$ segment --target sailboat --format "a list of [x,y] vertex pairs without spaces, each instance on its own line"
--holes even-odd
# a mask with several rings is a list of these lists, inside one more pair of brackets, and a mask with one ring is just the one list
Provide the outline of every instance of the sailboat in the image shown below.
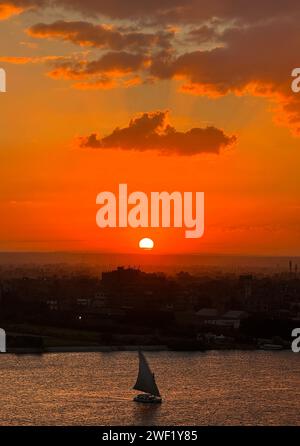
[[139,370],[137,379],[136,383],[133,388],[140,391],[144,392],[146,393],[136,395],[133,400],[136,402],[145,403],[154,403],[158,404],[162,402],[162,399],[159,390],[155,381],[154,372],[153,374],[148,363],[143,353],[139,350]]

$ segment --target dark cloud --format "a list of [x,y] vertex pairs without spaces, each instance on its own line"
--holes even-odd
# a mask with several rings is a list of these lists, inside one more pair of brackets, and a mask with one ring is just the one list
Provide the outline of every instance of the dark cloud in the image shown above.
[[151,68],[151,74],[158,79],[166,79],[179,78],[184,80],[183,91],[194,94],[213,96],[218,96],[232,93],[237,95],[246,94],[268,98],[277,106],[276,119],[291,128],[296,134],[300,134],[300,97],[291,92],[291,74],[292,68],[298,65],[298,59],[300,40],[300,31],[298,17],[292,17],[288,19],[274,20],[268,23],[245,27],[231,27],[219,35],[223,46],[209,50],[188,52],[174,57],[164,53],[153,58]]
[[93,16],[95,17],[100,15],[114,19],[139,20],[144,22],[159,23],[197,23],[206,21],[212,18],[219,18],[226,21],[237,21],[241,23],[252,23],[290,15],[299,13],[300,9],[300,5],[298,0],[254,0],[250,2],[247,0],[234,0],[230,1],[218,0],[132,0],[125,1],[121,0],[34,0],[6,0],[0,1],[0,5],[6,5],[23,9],[30,7],[38,7],[46,5],[54,7],[62,7],[68,10],[81,12],[84,16]]
[[82,13],[91,15],[100,14],[113,19],[124,19],[141,20],[145,22],[150,21],[153,23],[197,23],[216,17],[226,20],[236,20],[242,22],[254,22],[276,17],[283,17],[289,14],[299,12],[300,6],[298,0],[254,0],[250,2],[249,0],[235,0],[231,1],[217,0],[133,0],[126,1],[122,0],[52,0],[51,3],[73,10],[81,11]]
[[188,42],[199,44],[209,42],[216,42],[221,40],[221,34],[223,34],[218,31],[216,24],[215,25],[215,26],[205,24],[188,32],[187,41]]
[[41,38],[53,38],[68,41],[81,46],[107,48],[118,51],[128,49],[138,50],[153,47],[159,48],[160,47],[166,48],[170,46],[170,40],[173,34],[169,32],[151,33],[146,33],[129,30],[125,28],[108,27],[107,25],[97,25],[84,21],[57,21],[50,24],[39,23],[29,28],[28,32],[31,36]]
[[49,73],[54,77],[60,78],[60,72],[63,78],[75,79],[77,78],[82,79],[95,76],[96,75],[109,73],[113,76],[116,76],[129,73],[136,72],[143,68],[147,61],[147,58],[141,54],[136,54],[125,52],[107,52],[97,60],[91,61],[80,60],[74,59],[76,60],[65,59],[54,64],[54,69]]
[[143,71],[148,61],[147,57],[141,54],[135,54],[124,52],[109,52],[94,61],[81,60],[78,57],[73,59],[67,58],[63,58],[48,62],[54,67],[48,72],[48,76],[54,79],[61,79],[75,81],[74,88],[87,90],[92,89],[108,89],[120,87],[127,88],[138,84],[142,82],[142,78],[138,75],[139,71]]
[[158,23],[197,23],[216,17],[227,21],[234,20],[247,23],[278,17],[283,17],[300,11],[299,0],[253,0],[250,2],[247,0],[234,0],[230,1],[218,0],[130,0],[127,1],[121,0],[51,0],[51,3],[92,15],[98,14],[115,19],[125,19],[140,20],[145,22]]
[[166,154],[187,155],[195,155],[203,153],[213,153],[218,154],[222,148],[232,145],[236,142],[236,136],[226,136],[223,131],[212,126],[204,128],[193,128],[185,132],[178,131],[167,123],[167,112],[161,111],[155,111],[157,112],[145,113],[131,120],[127,128],[117,128],[109,135],[99,139],[95,133],[80,139],[80,146],[89,148],[104,149],[109,148],[113,149],[134,150],[140,151],[153,150]]

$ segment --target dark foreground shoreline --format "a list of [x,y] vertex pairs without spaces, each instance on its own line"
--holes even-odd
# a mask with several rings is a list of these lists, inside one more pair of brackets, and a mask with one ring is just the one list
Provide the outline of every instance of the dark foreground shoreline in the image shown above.
[[28,348],[17,348],[7,349],[6,354],[15,354],[20,355],[24,354],[33,355],[41,355],[51,353],[98,353],[105,353],[122,352],[139,351],[139,350],[151,352],[163,352],[167,351],[172,352],[203,353],[211,351],[272,351],[277,352],[290,350],[287,348],[273,348],[261,347],[261,348],[250,346],[235,346],[229,347],[219,346],[215,346],[211,348],[201,349],[180,349],[170,348],[166,345],[143,345],[139,346],[117,345],[112,346],[65,346],[49,347],[44,350]]

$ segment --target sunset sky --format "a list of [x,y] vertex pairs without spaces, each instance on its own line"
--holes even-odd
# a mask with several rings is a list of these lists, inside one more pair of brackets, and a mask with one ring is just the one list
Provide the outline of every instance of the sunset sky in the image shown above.
[[[86,0],[0,0],[0,66],[7,72],[7,94],[0,94],[0,169],[1,177],[0,200],[0,251],[91,251],[133,253],[138,251],[138,242],[143,237],[153,238],[156,253],[195,253],[300,255],[300,95],[291,91],[291,69],[300,66],[300,4],[295,0],[276,1],[166,0]],[[103,190],[116,191],[119,183],[127,183],[130,191],[205,191],[205,235],[199,239],[184,239],[184,229],[101,229],[96,226],[96,195]]]

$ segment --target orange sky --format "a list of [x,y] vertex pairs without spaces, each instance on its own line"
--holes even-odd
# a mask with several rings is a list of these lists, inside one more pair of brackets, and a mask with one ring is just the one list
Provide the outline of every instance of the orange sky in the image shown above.
[[[291,64],[297,65],[297,54],[288,55],[281,63],[286,71],[286,80],[278,65],[270,59],[262,69],[260,56],[247,47],[249,58],[257,59],[257,66],[244,68],[246,61],[237,62],[230,68],[219,66],[220,73],[214,77],[213,65],[220,53],[207,54],[220,44],[210,30],[205,41],[191,41],[185,36],[192,28],[199,29],[199,24],[183,23],[173,17],[172,22],[159,24],[161,32],[177,26],[176,37],[168,37],[172,49],[147,37],[146,50],[130,43],[136,36],[123,29],[139,22],[129,14],[122,22],[110,11],[88,19],[81,10],[73,12],[52,7],[8,16],[7,10],[0,24],[0,66],[7,71],[8,93],[0,95],[0,171],[1,175],[0,204],[1,214],[0,251],[65,251],[137,252],[140,238],[149,236],[154,240],[156,253],[214,253],[300,255],[299,149],[298,98],[289,92]],[[96,225],[96,195],[103,190],[116,191],[119,183],[127,183],[130,191],[205,191],[205,235],[200,239],[184,239],[184,229],[99,229]],[[199,153],[186,155],[166,147],[166,153],[156,149],[100,148],[79,147],[78,138],[97,133],[99,139],[111,134],[116,127],[127,128],[131,119],[141,114],[169,110],[168,119],[177,132],[187,132],[191,129],[211,126],[222,131],[228,137],[235,135],[238,142],[220,148],[219,153],[204,153],[206,142],[199,142]],[[83,22],[115,26],[122,35],[104,36],[102,28],[96,30],[100,37],[96,43],[70,42],[70,36],[62,33],[69,21],[73,21],[71,37],[74,41],[74,27]],[[58,20],[64,22],[59,35],[37,36],[27,30],[37,23],[52,24]],[[218,37],[224,40],[233,54],[225,53],[221,58],[230,63],[238,50],[234,32]],[[158,49],[159,44],[173,61],[162,64]],[[128,54],[148,56],[139,68],[135,59],[128,59]],[[139,33],[155,34],[155,29],[139,25]],[[104,61],[102,56],[111,51],[115,60]],[[182,85],[193,85],[192,94],[182,90]],[[59,67],[59,76],[46,75]],[[84,24],[85,40],[91,28]],[[85,88],[74,87],[78,82],[85,83]],[[5,1],[6,5],[15,6],[16,2]],[[223,26],[228,26],[229,19],[226,15]],[[254,26],[249,12],[248,25]],[[272,11],[264,11],[265,20]],[[300,32],[296,36],[300,48]],[[288,53],[289,43],[286,38],[285,45]],[[63,76],[60,60],[63,56]],[[203,51],[191,56],[192,51]],[[149,10],[140,13],[149,16]],[[261,29],[254,35],[259,37]]]

